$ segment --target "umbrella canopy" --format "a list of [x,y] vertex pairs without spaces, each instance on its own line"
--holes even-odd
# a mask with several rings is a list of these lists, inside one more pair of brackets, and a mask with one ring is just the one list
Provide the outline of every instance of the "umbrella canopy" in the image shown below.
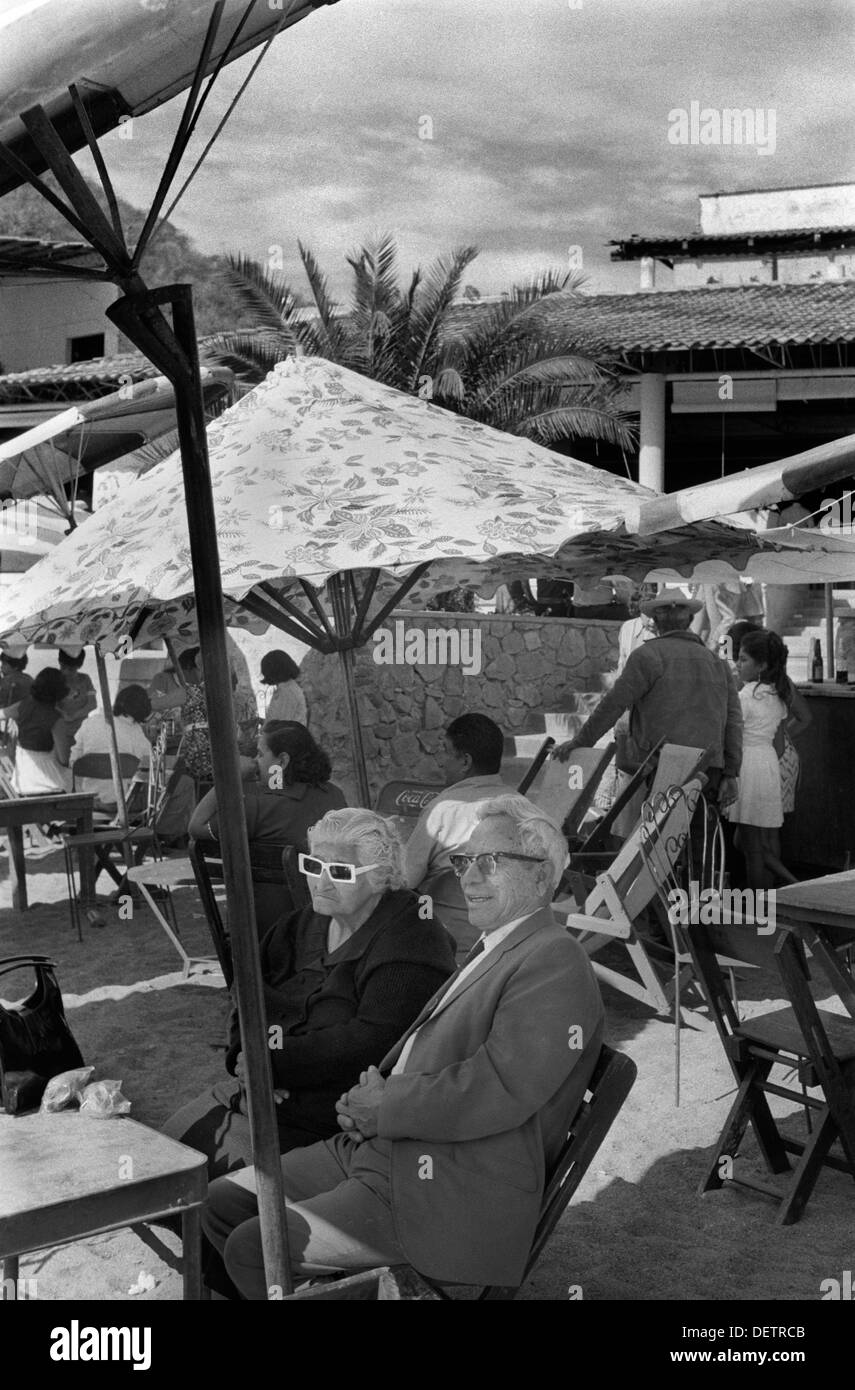
[[[228,621],[250,625],[261,623],[257,598],[306,603],[306,584],[320,590],[336,574],[380,570],[379,598],[418,576],[418,601],[462,582],[486,594],[516,575],[643,574],[658,565],[691,571],[696,559],[714,555],[740,569],[767,542],[752,532],[710,523],[658,538],[628,536],[625,517],[654,494],[629,481],[461,417],[319,359],[298,358],[279,364],[262,384],[207,427],[223,587],[229,602]],[[138,635],[178,632],[191,618],[193,581],[179,457],[175,454],[126,487],[9,592],[0,611],[0,634],[12,631],[30,641],[97,640],[109,648],[136,626]]]
[[[70,407],[9,440],[0,441],[0,496],[25,499],[48,492],[56,494],[75,478],[98,465],[112,461],[175,427],[175,402],[173,385],[163,376],[127,384],[105,397]],[[233,375],[228,368],[206,367],[201,372],[206,407],[221,399],[232,385]]]
[[831,484],[855,472],[855,435],[850,435],[787,458],[758,466],[709,482],[651,498],[641,504],[637,523],[632,526],[642,535],[682,527],[687,523],[714,517],[726,516],[784,501],[791,501],[805,493]]

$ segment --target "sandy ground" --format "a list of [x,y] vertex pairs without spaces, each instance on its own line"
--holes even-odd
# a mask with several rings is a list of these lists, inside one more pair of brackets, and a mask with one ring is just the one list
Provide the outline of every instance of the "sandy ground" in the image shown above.
[[[682,1104],[673,1105],[673,1026],[606,987],[609,1039],[631,1055],[640,1069],[636,1085],[521,1297],[526,1299],[647,1300],[819,1300],[821,1282],[852,1268],[855,1221],[855,1184],[840,1173],[824,1170],[802,1222],[787,1228],[777,1227],[772,1203],[733,1189],[698,1197],[697,1186],[733,1095],[733,1081],[714,1032],[683,1029]],[[29,913],[14,913],[10,906],[7,855],[0,853],[0,957],[30,950],[47,954],[56,962],[69,1019],[87,1062],[97,1065],[96,1077],[121,1079],[135,1119],[154,1126],[220,1076],[228,1000],[219,971],[196,971],[184,982],[176,951],[145,907],[125,922],[104,902],[108,925],[101,930],[84,923],[84,942],[79,944],[71,931],[60,854],[28,858]],[[177,1238],[157,1231],[148,1245],[128,1230],[41,1252],[21,1261],[21,1278],[35,1281],[39,1299],[179,1299],[181,1294]],[[210,955],[210,941],[196,893],[188,888],[175,895],[183,936],[190,954]],[[746,1009],[761,1011],[782,1000],[774,978],[755,976],[740,987]],[[791,1134],[802,1133],[801,1113],[781,1100],[772,1103]],[[741,1162],[769,1182],[784,1185],[765,1174],[752,1139]],[[143,1274],[156,1282],[147,1292],[134,1292]]]

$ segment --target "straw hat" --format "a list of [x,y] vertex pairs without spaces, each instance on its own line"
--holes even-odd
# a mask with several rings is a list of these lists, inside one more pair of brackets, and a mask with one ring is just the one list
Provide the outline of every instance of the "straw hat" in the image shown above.
[[704,607],[703,603],[697,599],[689,598],[679,589],[674,588],[670,589],[665,588],[656,597],[640,604],[640,611],[644,616],[653,617],[662,609],[678,607],[685,608],[692,613],[697,613]]
[[2,645],[2,655],[6,655],[16,660],[20,659],[27,655],[28,649],[28,643],[11,640],[6,640]]

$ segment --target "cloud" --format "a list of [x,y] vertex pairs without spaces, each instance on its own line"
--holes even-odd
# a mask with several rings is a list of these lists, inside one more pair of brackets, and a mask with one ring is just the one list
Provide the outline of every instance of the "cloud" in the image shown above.
[[[241,250],[262,258],[272,243],[284,246],[286,275],[299,277],[296,238],[310,242],[340,294],[348,284],[341,256],[377,228],[397,231],[407,265],[426,261],[458,244],[476,242],[483,251],[467,277],[484,292],[496,292],[550,264],[565,264],[569,245],[580,244],[594,288],[634,288],[637,270],[609,263],[608,240],[633,233],[691,231],[697,224],[697,193],[720,189],[839,181],[851,177],[850,56],[855,14],[847,0],[753,0],[582,0],[581,8],[556,0],[340,0],[278,39],[175,217],[205,250]],[[674,146],[667,141],[668,111],[696,100],[708,105],[777,109],[777,152],[761,160],[752,149]],[[180,109],[175,104],[137,122],[134,142],[108,141],[120,193],[140,203],[154,186]],[[225,73],[203,121],[208,132],[248,67],[245,59]],[[424,116],[433,122],[432,139],[424,139]]]

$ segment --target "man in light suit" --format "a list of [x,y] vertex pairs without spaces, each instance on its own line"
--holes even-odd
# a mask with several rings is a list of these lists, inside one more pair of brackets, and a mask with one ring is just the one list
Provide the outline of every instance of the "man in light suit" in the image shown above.
[[[431,1279],[452,1283],[516,1285],[521,1281],[539,1213],[546,1174],[554,1163],[597,1060],[602,1041],[603,1007],[587,955],[553,918],[549,903],[566,861],[566,844],[556,824],[515,796],[484,802],[465,854],[455,857],[472,923],[482,933],[466,964],[445,984],[377,1068],[370,1068],[338,1103],[342,1135],[288,1154],[281,1159],[291,1257],[295,1270],[307,1274],[363,1269],[406,1262]],[[253,1168],[213,1182],[203,1226],[241,1293],[252,1300],[278,1296],[265,1285]]]

